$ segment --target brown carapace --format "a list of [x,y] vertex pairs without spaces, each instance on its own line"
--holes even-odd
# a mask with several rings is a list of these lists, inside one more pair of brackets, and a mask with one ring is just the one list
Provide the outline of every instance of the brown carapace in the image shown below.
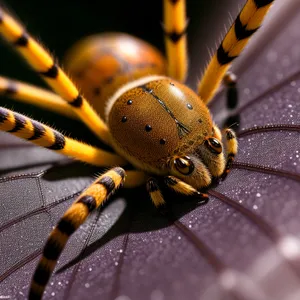
[[[200,152],[205,148],[210,152],[204,140],[214,136],[214,126],[208,108],[191,89],[180,83],[167,77],[157,76],[151,76],[140,79],[125,86],[110,99],[106,109],[106,118],[112,137],[112,144],[116,151],[138,168],[157,175],[165,175],[172,174],[177,176],[197,189],[209,184],[210,180],[203,183],[208,176],[203,176],[210,164],[205,162],[206,155]],[[194,171],[187,176],[173,169],[172,161],[176,158],[190,156],[190,163],[195,166]],[[221,175],[224,170],[224,156],[222,152],[217,155],[213,154],[211,160],[220,160],[219,171],[211,170],[212,175]]]
[[[197,197],[207,202],[208,196],[198,190],[210,185],[214,177],[225,177],[237,152],[237,140],[233,130],[225,128],[222,133],[214,123],[206,105],[214,95],[233,60],[241,53],[251,36],[260,26],[273,0],[248,0],[221,43],[199,82],[197,94],[183,84],[187,72],[186,21],[184,0],[164,0],[164,20],[163,27],[165,35],[166,59],[155,48],[143,41],[126,34],[113,33],[90,37],[78,43],[67,55],[67,69],[83,94],[44,48],[28,34],[22,25],[0,7],[0,35],[9,42],[27,61],[31,66],[49,85],[55,93],[47,92],[32,86],[5,78],[0,78],[0,92],[22,101],[51,109],[80,120],[105,143],[111,146],[115,153],[99,149],[71,139],[48,126],[4,108],[0,108],[0,130],[5,131],[44,147],[82,161],[99,166],[115,166],[102,175],[82,193],[66,212],[48,238],[43,253],[33,277],[29,293],[29,299],[41,299],[46,286],[62,251],[69,238],[86,219],[90,213],[96,209],[125,181],[125,187],[135,187],[147,181],[147,188],[153,203],[158,207],[164,205],[165,201],[156,178],[161,176],[167,187],[183,195]],[[237,104],[236,79],[232,76],[227,76],[225,83],[229,88],[229,108],[234,109]],[[125,170],[117,165],[126,166],[130,162],[137,170]]]

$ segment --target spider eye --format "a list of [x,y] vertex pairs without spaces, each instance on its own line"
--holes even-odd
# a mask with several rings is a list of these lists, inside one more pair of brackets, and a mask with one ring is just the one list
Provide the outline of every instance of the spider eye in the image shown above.
[[185,157],[181,157],[174,159],[173,163],[175,167],[181,174],[188,175],[192,173],[194,169],[194,164],[191,159],[187,156],[183,156]]
[[205,144],[210,151],[215,154],[220,154],[222,151],[222,146],[220,142],[215,138],[210,138],[206,140],[205,139]]

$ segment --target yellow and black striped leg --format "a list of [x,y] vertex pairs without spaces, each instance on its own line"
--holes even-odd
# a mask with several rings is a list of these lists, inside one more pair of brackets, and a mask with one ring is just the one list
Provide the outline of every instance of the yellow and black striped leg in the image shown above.
[[0,76],[0,95],[2,95],[19,101],[37,106],[47,110],[50,110],[68,117],[74,118],[78,118],[78,117],[66,102],[59,96],[54,93],[38,87],[32,85],[7,78]]
[[35,71],[51,86],[53,90],[65,100],[77,116],[105,143],[109,143],[110,139],[110,135],[107,126],[86,100],[79,92],[75,85],[60,67],[55,62],[49,53],[34,39],[27,33],[25,28],[10,15],[0,8],[0,34],[6,40],[14,46],[17,51],[21,54]]
[[[224,77],[223,81],[225,86],[227,89],[227,93],[226,97],[227,102],[226,102],[229,113],[233,111],[237,108],[238,104],[238,97],[237,76],[233,73],[231,72],[227,72]],[[236,130],[239,128],[240,118],[239,114],[231,114],[225,121],[223,127],[230,127],[235,129]]]
[[230,72],[227,72],[224,77],[223,80],[224,83],[227,89],[227,108],[231,110],[235,109],[237,107],[238,103],[238,98],[237,81],[237,77],[234,73]]
[[94,165],[101,166],[123,165],[127,162],[119,156],[75,140],[67,137],[52,128],[27,117],[2,107],[0,107],[0,130],[7,132],[31,142],[35,144],[57,152]]
[[225,179],[228,174],[229,173],[232,162],[233,162],[238,150],[238,144],[236,136],[234,131],[230,129],[226,129],[225,132],[226,141],[227,149],[227,159],[225,169],[221,177],[223,178],[221,179]]
[[66,212],[51,233],[44,248],[42,256],[39,262],[33,277],[29,293],[29,300],[34,300],[41,299],[46,286],[51,275],[56,265],[58,259],[71,235],[83,224],[91,212],[98,208],[124,181],[125,172],[121,167],[116,167],[103,174],[89,187],[85,190]]
[[153,178],[149,178],[146,186],[149,193],[152,201],[155,206],[156,207],[158,208],[165,205],[166,203],[164,199],[158,184],[157,180]]
[[250,38],[258,29],[261,25],[266,14],[274,1],[275,0],[248,0],[242,9],[235,21],[224,38],[221,44],[212,58],[198,86],[198,93],[201,99],[207,104],[215,94],[224,76],[234,59],[239,56],[247,44]]
[[186,5],[185,0],[164,0],[164,23],[165,45],[168,64],[168,76],[169,76],[179,81],[184,82],[186,78],[188,66],[187,44],[186,37],[187,22],[186,17]]
[[204,193],[202,193],[198,191],[190,185],[173,176],[168,176],[164,178],[164,180],[165,184],[171,189],[180,194],[184,194],[183,195],[195,197],[201,200],[201,202],[207,202],[208,200],[208,195]]

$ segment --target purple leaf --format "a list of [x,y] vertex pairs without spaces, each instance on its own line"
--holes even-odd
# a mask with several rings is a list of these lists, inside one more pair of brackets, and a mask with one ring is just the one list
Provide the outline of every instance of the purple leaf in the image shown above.
[[[99,211],[94,213],[82,227],[71,238],[47,287],[44,299],[161,300],[202,299],[250,299],[299,299],[300,295],[300,202],[300,82],[299,78],[300,60],[300,33],[299,29],[300,13],[296,13],[286,24],[280,24],[280,30],[267,46],[256,53],[255,60],[240,77],[239,84],[241,102],[238,111],[241,117],[239,136],[239,152],[231,172],[225,180],[209,191],[210,201],[205,205],[198,206],[195,202],[169,194],[171,216],[165,218],[153,208],[144,189],[121,191]],[[63,213],[76,197],[93,179],[96,169],[67,159],[50,151],[38,148],[1,132],[0,165],[0,297],[11,299],[26,299],[30,281],[46,238]],[[226,116],[224,91],[210,105],[216,120],[221,123]]]

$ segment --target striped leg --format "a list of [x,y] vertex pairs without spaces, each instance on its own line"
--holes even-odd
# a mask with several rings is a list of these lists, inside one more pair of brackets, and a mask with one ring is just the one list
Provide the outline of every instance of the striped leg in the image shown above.
[[171,189],[180,194],[186,195],[187,196],[191,196],[199,198],[204,202],[207,202],[208,200],[208,195],[200,192],[195,189],[190,185],[173,176],[168,176],[164,178],[165,184]]
[[238,100],[237,81],[237,77],[234,73],[230,72],[227,72],[224,77],[223,80],[224,83],[227,88],[227,108],[232,110],[236,108],[238,104]]
[[27,117],[4,108],[0,107],[0,130],[7,132],[19,137],[30,141],[37,145],[53,150],[57,152],[94,165],[101,166],[123,165],[127,162],[119,156],[94,147],[67,137],[52,128]]
[[152,178],[150,178],[147,183],[147,191],[149,192],[150,196],[151,199],[154,205],[158,208],[164,205],[165,205],[165,200],[164,200],[158,184],[156,179]]
[[179,81],[184,82],[186,78],[188,65],[186,33],[187,22],[186,17],[186,5],[185,0],[164,0],[164,24],[165,44],[168,63],[168,75],[173,78]]
[[23,56],[35,71],[40,74],[45,81],[50,85],[55,92],[59,95],[68,103],[70,107],[79,117],[103,142],[108,143],[110,137],[108,129],[106,125],[103,121],[80,93],[74,84],[61,68],[56,64],[51,56],[37,41],[32,38],[18,22],[0,8],[0,34],[17,49],[19,53]]
[[[225,87],[226,85],[227,91],[227,108],[231,111],[235,110],[237,108],[238,104],[238,95],[237,80],[237,76],[231,72],[227,72],[224,77],[223,80]],[[238,129],[240,121],[240,117],[238,114],[235,114],[231,115],[226,119],[224,123],[224,127],[230,127],[235,129],[236,130]]]
[[245,47],[253,33],[261,26],[263,20],[274,0],[248,0],[223,40],[217,51],[211,60],[198,86],[198,93],[201,99],[206,103],[208,103],[214,95],[233,60],[240,55],[242,51]]
[[0,76],[0,94],[22,102],[31,104],[43,108],[47,110],[51,110],[62,115],[73,118],[78,118],[77,116],[67,103],[59,96],[51,92],[35,86]]
[[238,148],[238,144],[236,136],[233,130],[229,129],[226,129],[225,131],[227,147],[227,160],[225,169],[223,173],[222,178],[225,179],[228,174],[230,170],[231,165],[237,153]]
[[91,212],[98,208],[122,183],[124,181],[125,171],[121,168],[117,167],[110,170],[101,176],[89,187],[85,190],[66,212],[51,233],[44,248],[43,253],[32,279],[29,295],[29,300],[34,300],[41,299],[46,286],[51,275],[56,265],[58,259],[71,235],[83,224]]

